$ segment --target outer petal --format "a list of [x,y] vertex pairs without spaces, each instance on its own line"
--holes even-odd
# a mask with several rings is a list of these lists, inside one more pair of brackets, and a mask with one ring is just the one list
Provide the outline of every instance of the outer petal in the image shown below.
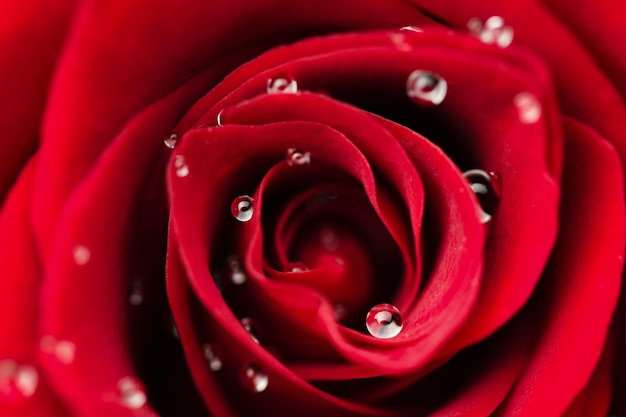
[[[29,216],[35,165],[32,160],[25,169],[8,198],[0,216],[0,268],[3,272],[0,282],[0,316],[2,320],[0,327],[0,415],[29,417],[48,416],[66,416],[67,412],[56,397],[48,379],[40,367],[37,352],[39,344],[38,321],[41,312],[37,303],[41,278],[40,266],[31,229]],[[7,373],[12,371],[6,367],[10,363],[15,363],[23,369],[29,369],[29,377],[21,383],[18,390],[12,386]]]
[[37,146],[40,129],[40,122],[47,95],[49,83],[73,10],[74,0],[61,0],[52,2],[37,0],[3,0],[0,4],[3,16],[0,20],[0,80],[2,80],[2,94],[0,94],[0,202],[4,197],[5,193]]

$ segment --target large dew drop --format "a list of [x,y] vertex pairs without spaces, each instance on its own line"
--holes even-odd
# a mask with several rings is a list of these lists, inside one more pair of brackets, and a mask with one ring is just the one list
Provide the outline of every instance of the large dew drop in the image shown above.
[[370,309],[366,317],[366,327],[370,334],[375,337],[381,339],[387,339],[395,337],[401,332],[403,325],[400,312],[394,305],[384,303],[386,304],[379,304]]
[[477,196],[480,206],[480,217],[481,223],[486,223],[491,220],[499,201],[499,194],[496,185],[496,175],[479,169],[472,169],[463,173],[472,190]]
[[416,70],[411,73],[407,79],[406,88],[407,95],[411,98],[418,104],[424,106],[438,105],[442,103],[446,96],[447,92],[447,82],[440,76],[429,71],[421,70]]
[[251,220],[254,210],[254,200],[251,196],[243,195],[234,199],[231,205],[231,212],[234,218],[241,222],[246,222]]

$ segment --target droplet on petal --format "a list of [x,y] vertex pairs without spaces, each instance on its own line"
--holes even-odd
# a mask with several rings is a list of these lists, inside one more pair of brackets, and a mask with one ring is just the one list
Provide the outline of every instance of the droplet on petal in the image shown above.
[[244,372],[244,385],[253,392],[260,393],[266,390],[269,384],[269,378],[261,368],[256,365],[251,364],[247,366]]
[[253,204],[254,200],[251,196],[243,195],[234,199],[231,205],[231,212],[234,217],[241,222],[245,222],[249,221],[252,217],[254,209],[254,205]]
[[73,249],[72,253],[73,255],[74,260],[77,265],[84,265],[88,263],[91,257],[91,253],[89,249],[86,247],[82,245],[76,245]]
[[288,264],[287,268],[287,272],[292,272],[294,273],[306,271],[308,270],[308,268],[304,263],[300,262],[292,262]]
[[477,196],[480,206],[480,219],[483,224],[490,221],[499,201],[499,193],[496,181],[496,174],[478,169],[472,169],[463,173],[472,190]]
[[344,304],[340,303],[338,303],[333,306],[334,314],[336,320],[339,321],[343,320],[347,315],[347,310]]
[[366,317],[366,325],[367,329],[371,335],[379,339],[386,339],[396,337],[401,332],[403,325],[400,311],[394,306],[390,304],[380,304],[373,307],[368,313]]
[[203,347],[203,351],[205,357],[209,363],[210,369],[215,372],[220,370],[222,367],[222,362],[220,358],[216,354],[212,345],[207,343]]
[[472,34],[486,44],[494,44],[502,48],[508,47],[512,42],[514,33],[512,27],[508,26],[500,16],[492,16],[483,23],[480,19],[476,18],[469,19],[467,26]]
[[406,32],[423,33],[423,31],[421,28],[414,26],[405,26],[398,29],[401,31]]
[[305,151],[297,148],[288,148],[286,156],[286,160],[287,164],[291,166],[298,165],[306,165],[310,164],[310,152]]
[[37,370],[34,366],[20,364],[13,360],[8,359],[0,361],[0,396],[16,398],[23,397],[31,397],[35,392],[37,388],[39,380],[39,375]]
[[447,92],[447,82],[440,76],[429,71],[423,70],[416,70],[411,73],[407,80],[406,87],[407,95],[415,100],[416,103],[424,106],[439,105],[445,99]]
[[58,361],[66,365],[71,363],[74,361],[76,350],[76,346],[73,342],[65,340],[59,340],[49,334],[41,338],[40,343],[40,347],[43,352],[54,355]]
[[141,286],[141,283],[138,278],[132,281],[129,299],[130,304],[134,306],[138,306],[142,304],[143,302],[143,294]]
[[293,78],[286,76],[279,77],[268,79],[267,84],[267,94],[292,93],[298,93],[298,87],[297,83]]
[[528,124],[536,123],[540,118],[542,114],[542,108],[540,103],[537,99],[533,94],[527,92],[523,92],[516,95],[514,99],[514,103],[518,110],[519,114],[520,121],[523,123]]
[[220,110],[216,117],[216,125],[220,127],[223,126],[222,114],[224,110],[223,108],[222,110]]
[[164,144],[169,148],[172,149],[176,146],[178,139],[178,135],[176,134],[171,134],[169,137],[164,140]]
[[241,263],[237,255],[232,255],[227,258],[226,262],[229,276],[231,282],[236,285],[241,285],[247,281],[247,276]]
[[335,252],[338,248],[340,243],[339,241],[339,237],[335,231],[330,228],[326,227],[320,231],[319,237],[322,244],[324,248],[331,252]]
[[185,158],[183,155],[176,155],[174,162],[174,167],[176,171],[176,175],[179,177],[186,177],[189,173],[189,169],[186,163]]
[[120,394],[120,398],[123,405],[131,409],[137,409],[145,405],[147,401],[147,397],[141,385],[137,379],[129,376],[130,377],[125,377],[119,380],[117,386]]
[[249,334],[255,343],[260,344],[259,333],[258,325],[257,325],[255,321],[248,317],[241,319],[241,323],[244,328]]

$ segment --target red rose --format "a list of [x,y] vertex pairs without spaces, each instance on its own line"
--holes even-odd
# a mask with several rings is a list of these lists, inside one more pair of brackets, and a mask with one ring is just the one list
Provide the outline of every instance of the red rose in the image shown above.
[[368,0],[364,2],[205,2],[143,4],[139,2],[7,2],[1,27],[3,167],[0,182],[4,200],[0,217],[0,317],[0,414],[10,416],[210,415],[335,416],[624,416],[624,302],[621,290],[625,232],[623,168],[626,120],[625,7],[614,1],[598,4],[469,2]]

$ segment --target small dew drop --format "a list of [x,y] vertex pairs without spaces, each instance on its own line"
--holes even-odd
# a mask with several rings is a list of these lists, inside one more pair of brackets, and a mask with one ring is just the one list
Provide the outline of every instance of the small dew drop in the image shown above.
[[227,258],[226,263],[230,280],[233,284],[237,285],[241,285],[247,281],[247,276],[241,263],[237,255],[232,255]]
[[298,92],[298,86],[296,81],[292,77],[282,76],[284,77],[279,77],[268,79],[267,84],[267,93],[270,94],[291,93],[292,94]]
[[209,363],[210,369],[215,372],[219,371],[222,367],[222,362],[220,358],[216,354],[212,345],[207,343],[203,347],[203,351],[205,357]]
[[394,306],[390,304],[380,304],[373,307],[368,313],[366,317],[366,325],[367,329],[371,335],[379,339],[387,339],[395,337],[401,332],[403,325],[400,311]]
[[259,333],[258,327],[255,321],[248,317],[241,319],[241,323],[244,328],[249,334],[255,343],[260,344]]
[[269,384],[269,380],[268,376],[264,373],[262,369],[256,365],[250,365],[245,368],[244,374],[244,383],[246,387],[256,393],[260,393],[266,390]]
[[254,210],[254,199],[247,195],[243,195],[234,199],[231,205],[231,213],[238,221],[243,222],[247,222],[252,218]]
[[299,272],[303,272],[308,270],[308,268],[304,263],[300,262],[292,262],[288,264],[287,268],[287,272],[297,273]]
[[91,257],[91,254],[90,250],[86,247],[82,245],[78,245],[73,248],[73,256],[74,260],[77,265],[84,265],[88,263]]
[[121,401],[123,405],[131,409],[138,409],[145,405],[147,401],[147,397],[139,382],[136,378],[128,376],[130,377],[125,377],[119,380],[117,385],[119,392]]
[[326,227],[320,231],[319,237],[322,244],[325,249],[331,252],[335,252],[339,247],[340,242],[339,241],[339,237],[335,231],[330,228]]
[[398,29],[403,32],[404,32],[423,33],[423,29],[420,28],[415,26],[405,26]]
[[223,108],[222,110],[220,110],[216,117],[216,125],[219,127],[223,126],[222,114],[224,110]]
[[176,146],[178,139],[178,135],[176,134],[171,134],[169,137],[164,140],[164,144],[169,148],[172,149]]
[[129,300],[130,304],[134,306],[138,306],[142,304],[143,302],[143,293],[141,285],[141,282],[137,279],[136,279],[132,282],[130,291]]
[[541,105],[537,99],[533,94],[527,92],[523,92],[516,95],[514,99],[514,103],[517,108],[519,113],[519,117],[521,122],[527,124],[532,124],[537,122],[540,118],[542,114],[542,110]]
[[496,174],[478,169],[472,169],[463,173],[463,175],[469,183],[470,187],[477,197],[480,205],[480,219],[482,224],[489,222],[492,218],[492,216],[495,211],[499,201],[499,193],[497,189],[496,178]]
[[415,100],[416,103],[423,106],[438,105],[442,103],[446,96],[447,92],[447,82],[440,76],[429,71],[421,70],[416,70],[411,73],[407,80],[406,87],[407,95]]
[[43,352],[54,355],[58,361],[64,364],[71,364],[74,360],[76,352],[76,346],[73,342],[65,340],[59,340],[49,334],[41,338],[40,343],[40,347]]
[[467,26],[472,34],[486,44],[494,44],[502,48],[508,47],[512,42],[514,33],[512,27],[508,26],[500,16],[492,16],[483,23],[480,19],[476,18],[469,19]]
[[0,360],[0,395],[11,397],[31,397],[35,392],[37,388],[39,380],[39,374],[35,367],[28,365],[22,365],[13,360]]
[[333,306],[334,314],[336,320],[339,321],[343,320],[347,315],[347,310],[344,304],[340,303],[338,303]]
[[293,166],[306,165],[310,164],[310,152],[305,151],[297,148],[288,148],[286,155],[286,161],[289,166]]
[[189,169],[186,163],[185,158],[183,155],[176,155],[174,162],[174,167],[176,171],[176,175],[179,177],[186,177],[189,173]]

